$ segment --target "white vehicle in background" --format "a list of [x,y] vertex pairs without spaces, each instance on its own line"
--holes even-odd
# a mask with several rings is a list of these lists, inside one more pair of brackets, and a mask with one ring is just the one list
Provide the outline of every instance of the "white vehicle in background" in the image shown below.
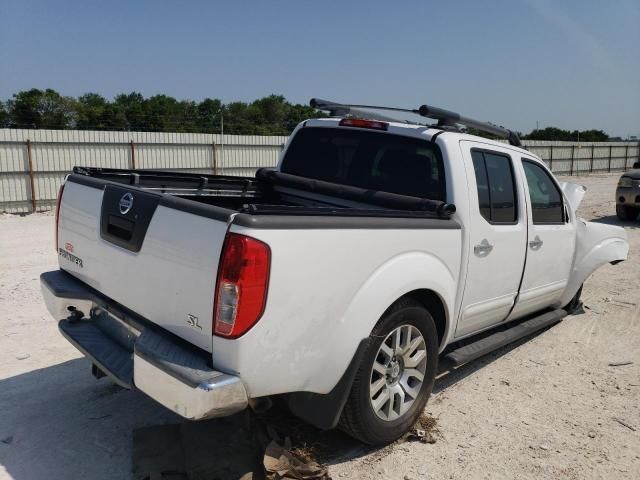
[[[431,391],[439,361],[459,365],[556,322],[578,305],[582,284],[597,267],[626,259],[628,246],[624,229],[577,219],[575,211],[584,189],[559,184],[542,161],[520,146],[518,136],[508,130],[425,105],[409,112],[439,121],[433,125],[383,121],[369,108],[312,100],[312,105],[339,116],[305,121],[294,130],[276,169],[262,169],[252,178],[147,171],[75,168],[60,190],[56,220],[59,269],[41,275],[44,298],[63,335],[91,361],[95,376],[108,376],[122,387],[138,389],[189,420],[229,415],[281,395],[295,414],[321,428],[341,427],[356,438],[372,444],[392,441],[408,430],[422,412]],[[510,145],[460,132],[457,123],[510,139]]]

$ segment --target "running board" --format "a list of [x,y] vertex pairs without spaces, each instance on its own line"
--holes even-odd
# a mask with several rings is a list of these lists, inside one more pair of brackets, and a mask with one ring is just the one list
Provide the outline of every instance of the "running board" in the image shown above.
[[483,337],[473,342],[460,347],[444,355],[441,361],[449,367],[456,367],[462,365],[527,336],[561,321],[568,313],[562,309],[558,309],[543,314],[518,324],[511,327]]

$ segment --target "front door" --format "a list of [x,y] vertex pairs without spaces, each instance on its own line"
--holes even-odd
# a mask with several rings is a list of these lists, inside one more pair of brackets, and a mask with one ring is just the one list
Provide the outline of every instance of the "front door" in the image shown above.
[[568,214],[561,191],[555,180],[546,168],[538,160],[522,158],[520,174],[524,176],[528,192],[527,199],[529,215],[527,254],[526,266],[517,303],[510,317],[514,319],[550,306],[561,307],[557,304],[567,285],[573,260],[576,230],[574,224]]
[[505,320],[513,306],[523,272],[526,249],[526,213],[522,188],[517,188],[515,164],[510,149],[484,145],[480,143],[464,141],[460,144],[468,175],[470,210],[467,276],[456,336],[469,334]]

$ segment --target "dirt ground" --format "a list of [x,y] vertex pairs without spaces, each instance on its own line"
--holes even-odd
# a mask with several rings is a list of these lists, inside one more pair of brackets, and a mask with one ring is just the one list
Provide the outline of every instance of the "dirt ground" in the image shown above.
[[[439,377],[426,411],[437,419],[440,435],[435,444],[402,443],[379,449],[368,449],[336,432],[322,438],[329,453],[325,457],[332,478],[449,479],[501,478],[640,479],[640,223],[625,223],[631,246],[628,262],[602,268],[584,285],[584,313],[568,317],[552,329]],[[40,297],[38,275],[57,266],[53,243],[54,219],[50,213],[25,216],[0,215],[0,479],[104,479],[131,477],[133,431],[141,427],[183,422],[178,417],[139,393],[122,390],[91,377],[89,363],[59,334]],[[588,220],[616,224],[614,194],[618,174],[569,178],[589,188],[579,214]]]

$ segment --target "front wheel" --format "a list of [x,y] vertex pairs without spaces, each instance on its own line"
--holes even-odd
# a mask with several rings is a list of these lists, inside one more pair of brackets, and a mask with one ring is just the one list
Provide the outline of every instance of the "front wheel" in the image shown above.
[[438,353],[437,330],[432,316],[422,305],[412,299],[401,299],[388,309],[372,332],[340,421],[340,427],[352,436],[368,444],[388,443],[397,439],[410,429],[423,411],[433,386],[437,367]]

